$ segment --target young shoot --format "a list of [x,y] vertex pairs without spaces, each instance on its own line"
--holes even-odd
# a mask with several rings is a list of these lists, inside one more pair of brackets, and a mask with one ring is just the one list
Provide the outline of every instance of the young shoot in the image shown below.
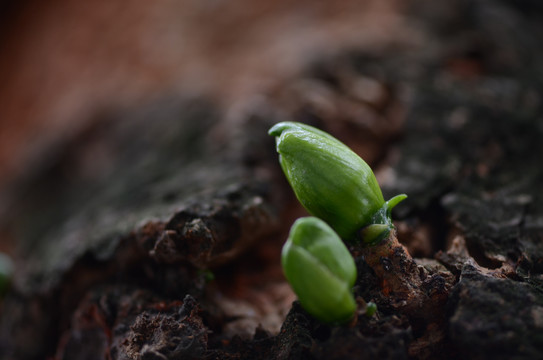
[[387,238],[393,228],[391,217],[391,209],[408,196],[404,194],[398,195],[388,201],[384,200],[381,190],[371,169],[366,162],[344,144],[327,133],[308,125],[295,122],[281,122],[269,129],[269,134],[276,137],[276,146],[282,168],[297,198],[310,214],[325,221],[345,240],[351,242],[362,242],[368,245],[374,245]]
[[351,290],[356,280],[357,272],[355,262],[339,236],[323,221],[315,217],[305,217],[297,220],[291,228],[289,236],[282,250],[282,265],[286,277],[297,296],[303,308],[314,317],[324,323],[341,323],[351,320],[357,307]]

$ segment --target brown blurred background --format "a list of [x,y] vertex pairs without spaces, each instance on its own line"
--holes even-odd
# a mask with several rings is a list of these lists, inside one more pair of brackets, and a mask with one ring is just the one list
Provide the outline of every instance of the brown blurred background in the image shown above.
[[[86,2],[70,0],[40,1],[8,1],[1,1],[0,44],[0,218],[9,223],[12,204],[17,203],[21,184],[37,175],[61,152],[70,148],[65,145],[100,121],[104,114],[130,108],[136,104],[167,96],[182,98],[205,95],[228,111],[271,89],[298,72],[312,60],[349,47],[379,49],[391,43],[420,41],[413,26],[406,26],[398,1],[390,0],[342,1],[328,2],[300,1],[230,2],[217,0],[197,1],[180,0],[148,1],[121,1],[115,0]],[[11,236],[3,231],[0,251],[10,251]],[[91,161],[100,161],[100,153],[90,153]]]
[[128,107],[132,104],[167,93],[183,95],[209,93],[227,106],[272,86],[297,70],[314,55],[324,52],[331,53],[343,47],[362,44],[379,46],[393,37],[405,37],[395,1],[347,1],[325,2],[303,1],[229,2],[217,0],[207,1],[92,1],[57,0],[50,2],[30,1],[4,1],[0,34],[0,189],[35,166],[53,144],[64,141],[88,125],[96,115],[109,109]]

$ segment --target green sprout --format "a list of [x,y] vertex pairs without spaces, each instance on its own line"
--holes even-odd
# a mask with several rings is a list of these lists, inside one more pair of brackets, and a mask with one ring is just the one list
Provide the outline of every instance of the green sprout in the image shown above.
[[365,315],[368,317],[372,317],[377,311],[377,306],[376,304],[372,302],[368,302],[366,305],[365,311]]
[[285,275],[299,299],[302,306],[312,316],[325,323],[342,323],[351,319],[356,309],[356,304],[351,291],[356,279],[357,272],[354,260],[338,235],[323,221],[314,217],[305,217],[297,220],[291,228],[289,236],[282,250],[282,264]]
[[[341,239],[353,243],[362,243],[367,247],[380,246],[387,243],[387,239],[395,238],[391,232],[394,228],[391,218],[391,210],[408,196],[402,194],[385,201],[374,174],[368,164],[344,144],[327,133],[308,125],[295,122],[281,122],[270,128],[269,134],[276,137],[276,147],[282,169],[298,200],[313,217],[299,219],[292,226],[289,237],[283,248],[282,263],[285,275],[305,310],[320,321],[327,323],[342,323],[352,318],[356,310],[356,304],[351,291],[356,279],[356,267],[354,260]],[[368,303],[365,312],[367,316],[371,316],[377,311],[376,304]]]
[[269,129],[269,134],[276,137],[276,149],[280,156],[280,164],[297,198],[310,214],[325,221],[345,240],[351,242],[363,242],[369,245],[375,244],[386,238],[394,227],[391,218],[391,209],[408,196],[404,194],[398,195],[385,202],[381,190],[371,169],[366,162],[344,144],[327,133],[308,125],[295,122],[281,122]]

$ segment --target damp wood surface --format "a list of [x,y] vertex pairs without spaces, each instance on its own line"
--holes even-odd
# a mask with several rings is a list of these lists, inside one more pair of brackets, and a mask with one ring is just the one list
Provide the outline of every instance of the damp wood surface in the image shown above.
[[[454,1],[441,13],[431,1],[412,1],[401,13],[422,38],[415,42],[391,42],[379,47],[350,47],[332,54],[322,53],[307,60],[302,70],[233,110],[203,95],[190,98],[172,96],[155,98],[123,110],[111,111],[64,144],[43,168],[22,184],[8,220],[18,235],[15,279],[0,309],[0,357],[7,359],[426,359],[533,359],[543,357],[543,112],[543,56],[541,45],[543,10],[535,1]],[[320,324],[299,307],[280,269],[280,250],[294,219],[304,215],[281,172],[269,127],[283,120],[303,121],[329,132],[358,152],[374,169],[385,196],[404,192],[410,197],[394,210],[397,241],[378,253],[352,248],[359,273],[353,292],[361,308],[369,301],[377,303],[377,313],[369,318],[361,310],[350,324],[338,326]]]

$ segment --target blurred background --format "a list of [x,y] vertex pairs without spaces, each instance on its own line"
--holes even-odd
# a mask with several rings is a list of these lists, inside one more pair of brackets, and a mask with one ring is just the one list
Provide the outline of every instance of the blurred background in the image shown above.
[[[406,25],[401,1],[343,1],[325,2],[303,1],[267,1],[263,2],[208,0],[202,1],[168,0],[154,2],[133,0],[129,2],[113,0],[86,2],[67,0],[47,2],[32,0],[23,1],[3,0],[0,5],[0,219],[3,219],[0,251],[10,252],[13,241],[8,225],[15,205],[28,189],[28,182],[50,167],[71,148],[68,144],[79,141],[81,135],[119,116],[110,116],[137,106],[167,97],[181,99],[205,96],[226,112],[241,108],[259,94],[266,93],[308,65],[312,61],[350,47],[380,49],[393,43],[420,42],[420,36],[412,25]],[[106,166],[108,153],[96,148],[89,150],[85,167],[74,167],[72,176],[96,176]]]
[[49,3],[30,1],[2,1],[0,76],[0,183],[4,186],[15,176],[22,174],[53,143],[65,140],[85,127],[103,112],[172,93],[181,95],[207,93],[227,106],[272,86],[298,70],[312,58],[324,52],[331,53],[347,46],[372,44],[376,47],[388,42],[392,36],[403,37],[397,3],[393,1],[370,1],[302,2],[274,1],[257,3],[247,1],[229,2],[217,0],[207,1],[98,1],[89,4],[71,0],[57,0]]

